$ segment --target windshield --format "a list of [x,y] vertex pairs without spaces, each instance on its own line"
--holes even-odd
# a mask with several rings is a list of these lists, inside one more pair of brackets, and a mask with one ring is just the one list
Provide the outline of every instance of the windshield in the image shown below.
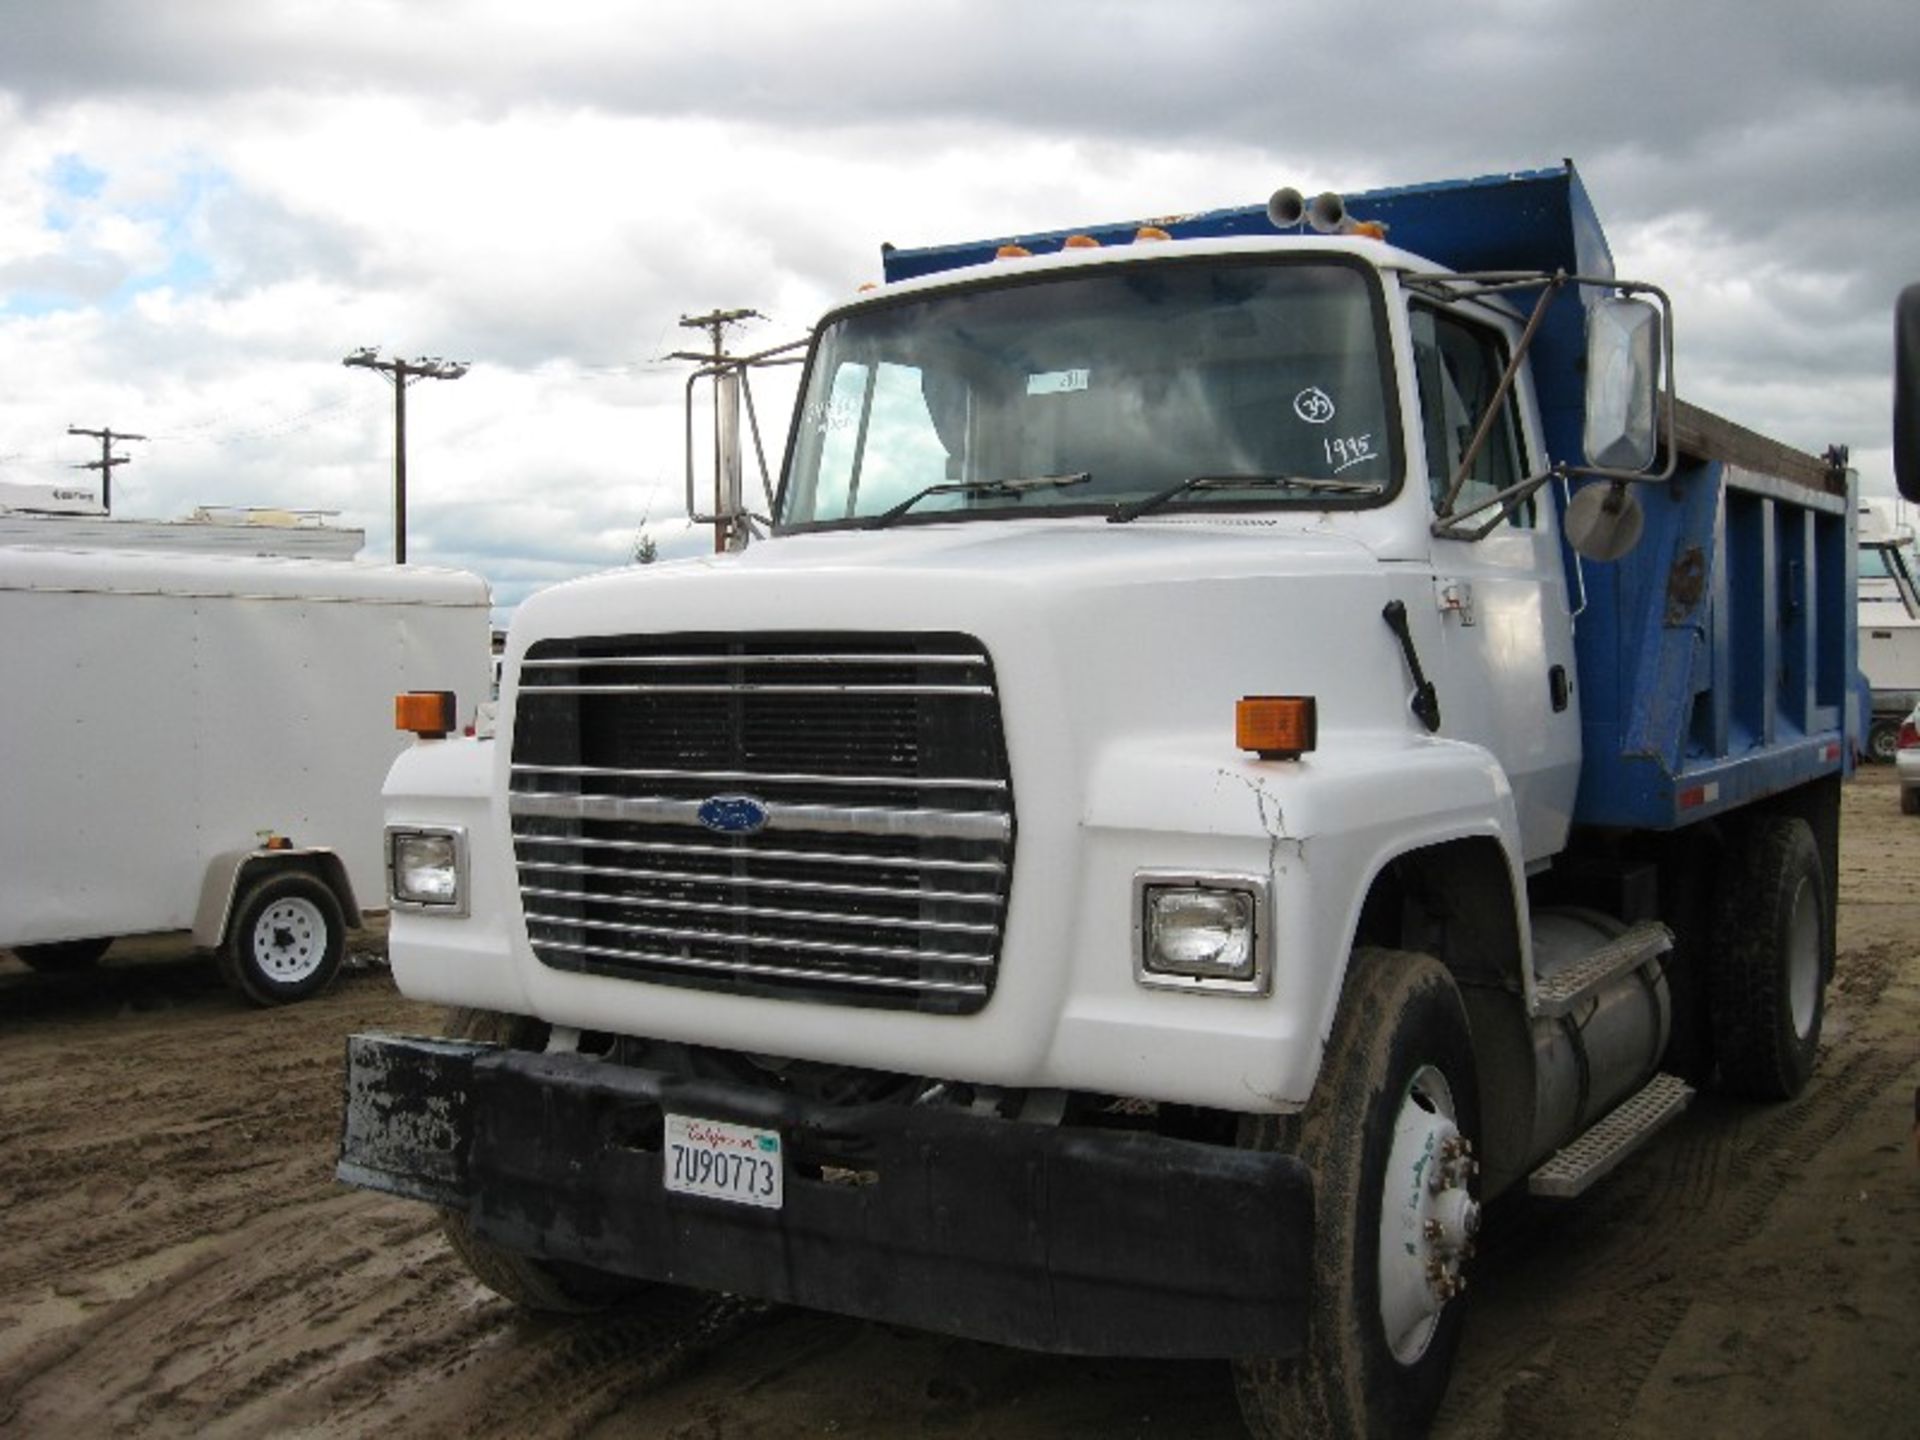
[[1166,502],[1166,509],[1288,505],[1327,508],[1378,503],[1400,476],[1381,302],[1365,265],[1321,259],[1148,263],[940,293],[845,315],[824,330],[809,370],[778,508],[782,527],[868,521],[910,502],[911,519],[1104,508],[1153,497],[1194,477],[1270,482],[1241,489],[1223,483],[1198,486]]

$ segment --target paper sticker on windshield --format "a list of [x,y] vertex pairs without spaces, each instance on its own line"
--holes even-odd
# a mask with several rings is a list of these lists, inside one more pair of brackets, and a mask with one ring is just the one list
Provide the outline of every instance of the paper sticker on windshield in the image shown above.
[[1336,416],[1336,408],[1330,396],[1317,387],[1307,387],[1294,396],[1293,407],[1297,416],[1308,423],[1319,425],[1328,423]]
[[1088,390],[1091,372],[1085,368],[1038,373],[1030,375],[1027,382],[1027,395],[1032,396],[1059,394]]

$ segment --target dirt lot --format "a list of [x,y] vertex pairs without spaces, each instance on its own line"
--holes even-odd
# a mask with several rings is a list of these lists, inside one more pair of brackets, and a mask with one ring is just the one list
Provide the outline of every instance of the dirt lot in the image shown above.
[[[248,1010],[219,988],[210,963],[151,945],[112,957],[95,976],[37,976],[0,957],[0,1435],[653,1436],[706,1440],[794,1436],[1232,1436],[1239,1431],[1222,1365],[1066,1361],[739,1302],[702,1302],[679,1316],[560,1323],[522,1317],[466,1278],[423,1207],[339,1188],[332,1180],[342,1035],[357,1028],[433,1029],[435,1014],[398,998],[378,967],[351,973],[324,1000],[277,1013]],[[1887,1436],[1920,1434],[1920,1171],[1910,1133],[1920,1050],[1920,821],[1900,818],[1889,775],[1857,780],[1847,799],[1839,964],[1816,1081],[1795,1104],[1748,1108],[1705,1097],[1667,1135],[1584,1200],[1564,1206],[1521,1200],[1494,1207],[1463,1364],[1437,1433],[1445,1437]]]

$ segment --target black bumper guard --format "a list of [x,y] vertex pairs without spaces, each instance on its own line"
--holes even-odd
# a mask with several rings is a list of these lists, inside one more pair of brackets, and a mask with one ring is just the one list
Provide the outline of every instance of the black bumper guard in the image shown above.
[[[467,1042],[359,1034],[349,1038],[340,1180],[466,1212],[478,1236],[510,1249],[651,1280],[744,1295],[1048,1352],[1153,1357],[1286,1356],[1297,1352],[1304,1337],[1312,1226],[1312,1178],[1297,1158],[1134,1133],[1051,1126],[941,1109],[817,1104],[734,1084],[680,1077],[573,1055],[513,1051]],[[779,1130],[785,1159],[784,1207],[775,1211],[665,1191],[662,1179],[664,1113]]]

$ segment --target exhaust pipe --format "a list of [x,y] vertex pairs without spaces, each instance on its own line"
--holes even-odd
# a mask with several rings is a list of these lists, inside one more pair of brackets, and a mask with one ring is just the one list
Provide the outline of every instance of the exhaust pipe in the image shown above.
[[1267,204],[1267,215],[1273,225],[1280,230],[1293,229],[1300,225],[1305,217],[1306,207],[1304,198],[1298,190],[1292,187],[1283,187],[1273,193]]
[[1320,234],[1339,235],[1355,233],[1360,227],[1347,212],[1343,198],[1335,192],[1324,192],[1309,201],[1294,187],[1283,187],[1272,194],[1266,207],[1269,220],[1278,229],[1285,231],[1299,228],[1304,223]]

